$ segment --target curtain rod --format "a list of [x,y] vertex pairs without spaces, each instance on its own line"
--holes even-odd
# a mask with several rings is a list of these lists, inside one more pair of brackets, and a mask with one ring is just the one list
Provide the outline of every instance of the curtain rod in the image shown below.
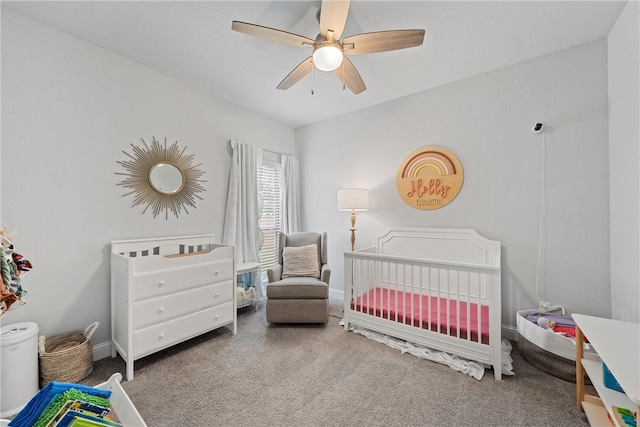
[[288,153],[284,153],[275,151],[262,148],[260,148],[264,151],[272,154],[276,154],[280,155],[282,154],[286,154]]
[[[281,155],[286,154],[295,157],[294,155],[289,153],[279,152],[271,150],[266,149],[258,146],[255,147],[258,148],[265,152],[276,155]],[[231,144],[232,140],[233,139],[229,139],[228,144]]]
[[293,154],[281,152],[277,152],[275,151],[262,148],[261,148],[263,151],[271,154],[278,155],[290,155],[296,157]]

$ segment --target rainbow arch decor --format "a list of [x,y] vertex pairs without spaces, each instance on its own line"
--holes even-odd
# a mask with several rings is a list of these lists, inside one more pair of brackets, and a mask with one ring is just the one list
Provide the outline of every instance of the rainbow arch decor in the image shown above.
[[444,148],[435,146],[427,146],[415,150],[406,157],[398,169],[396,179],[397,189],[403,201],[414,208],[422,210],[434,210],[445,206],[453,200],[461,190],[464,176],[462,164],[454,153]]

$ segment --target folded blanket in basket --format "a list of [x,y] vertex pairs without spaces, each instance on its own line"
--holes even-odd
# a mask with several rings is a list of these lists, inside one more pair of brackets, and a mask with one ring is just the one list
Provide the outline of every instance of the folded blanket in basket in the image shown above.
[[557,326],[567,327],[571,327],[575,328],[575,322],[571,316],[554,314],[541,312],[535,312],[528,315],[527,319],[532,322],[536,324],[539,317],[544,317],[555,322]]
[[[538,320],[542,318],[555,322],[555,326],[549,329],[558,334],[560,334],[570,338],[575,338],[576,334],[575,322],[571,316],[554,314],[541,312],[542,313],[535,312],[529,314],[527,317],[528,320],[543,327]],[[585,341],[588,342],[588,338],[584,337]]]
[[111,390],[104,390],[84,385],[52,381],[38,392],[25,406],[9,423],[10,427],[32,427],[45,410],[50,402],[56,398],[59,394],[71,389],[91,395],[109,399],[111,394]]

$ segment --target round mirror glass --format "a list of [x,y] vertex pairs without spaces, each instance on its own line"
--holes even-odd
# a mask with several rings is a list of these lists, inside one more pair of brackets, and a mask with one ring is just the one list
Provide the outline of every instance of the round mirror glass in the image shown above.
[[164,194],[174,194],[180,191],[184,184],[184,178],[182,172],[174,165],[166,163],[157,163],[149,170],[149,181],[152,187],[157,191]]

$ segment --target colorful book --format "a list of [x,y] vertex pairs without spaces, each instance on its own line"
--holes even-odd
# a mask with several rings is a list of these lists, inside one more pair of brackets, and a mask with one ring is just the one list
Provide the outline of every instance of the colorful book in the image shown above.
[[68,427],[82,425],[100,426],[123,427],[122,425],[107,418],[95,416],[95,415],[85,411],[79,410],[69,410],[63,417],[55,427]]
[[615,406],[612,406],[613,412],[617,421],[618,421],[618,425],[632,427],[637,427],[637,412],[633,412],[627,408],[623,408]]
[[61,407],[57,412],[55,416],[47,423],[46,427],[52,427],[57,426],[58,423],[64,416],[69,410],[82,410],[100,417],[107,417],[109,413],[110,408],[98,405],[88,402],[81,400],[67,400]]

